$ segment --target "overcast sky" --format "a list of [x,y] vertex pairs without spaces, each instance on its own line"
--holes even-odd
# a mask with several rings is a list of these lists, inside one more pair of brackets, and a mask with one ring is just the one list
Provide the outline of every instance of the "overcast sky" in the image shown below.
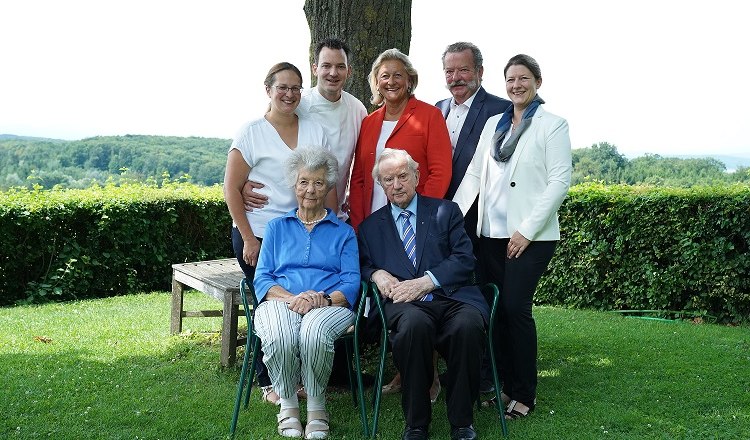
[[[750,100],[750,58],[747,54],[750,32],[741,0],[692,1],[662,0],[597,1],[575,0],[536,0],[532,2],[413,0],[411,58],[421,77],[415,96],[430,103],[449,96],[443,85],[440,57],[446,45],[461,40],[477,43],[485,58],[484,87],[490,92],[506,98],[502,70],[508,59],[518,53],[530,54],[540,63],[544,81],[539,93],[547,102],[546,109],[568,119],[574,149],[605,141],[616,145],[619,151],[631,157],[649,153],[665,155],[692,154],[723,154],[750,157],[747,107]],[[304,0],[251,1],[137,0],[84,1],[80,0],[12,0],[0,2],[0,133],[70,139],[102,135],[142,134],[231,138],[243,122],[261,115],[269,102],[261,82],[271,64],[284,60],[294,63],[306,74],[304,85],[310,85],[307,63],[309,32],[302,8]]]

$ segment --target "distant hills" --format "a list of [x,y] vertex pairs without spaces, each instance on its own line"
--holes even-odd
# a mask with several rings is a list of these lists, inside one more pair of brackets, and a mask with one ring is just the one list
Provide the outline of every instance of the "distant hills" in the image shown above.
[[679,155],[675,156],[669,156],[671,157],[675,157],[683,159],[689,159],[702,158],[709,157],[717,160],[725,164],[727,172],[734,172],[737,168],[742,167],[750,167],[750,157],[745,157],[722,155]]
[[706,154],[702,155],[692,154],[664,154],[644,152],[639,154],[626,154],[625,156],[629,159],[634,159],[639,157],[643,157],[647,155],[657,155],[664,158],[693,159],[698,159],[711,158],[717,160],[725,165],[727,172],[733,172],[740,167],[750,167],[750,151],[747,156],[741,156],[717,154]]
[[230,139],[134,135],[116,136],[101,136],[72,141],[5,134],[0,134],[0,189],[18,186],[40,185],[44,188],[51,188],[57,185],[68,188],[84,188],[96,183],[102,184],[113,179],[115,183],[125,180],[143,181],[153,179],[160,183],[164,178],[181,179],[188,175],[191,182],[203,185],[210,185],[222,183]]
[[[127,181],[162,181],[166,179],[185,179],[200,185],[222,184],[227,154],[232,139],[141,135],[99,136],[74,141],[7,134],[0,134],[0,191],[12,187],[43,187],[83,188],[96,184]],[[589,148],[573,149],[573,184],[590,180],[612,183],[638,184],[642,183],[671,186],[686,186],[750,180],[750,157],[723,155],[682,155],[664,156],[656,154],[647,154],[630,159],[619,153],[614,145],[603,142]],[[741,167],[742,172],[734,172]]]
[[21,136],[10,134],[0,134],[0,141],[5,140],[10,140],[33,141],[57,142],[70,142],[64,140],[48,138],[38,137],[25,136]]
[[[750,167],[750,152],[748,156],[737,156],[712,154],[706,155],[668,155],[658,154],[662,157],[673,157],[682,159],[713,158],[725,164],[727,172],[732,172],[741,167]],[[0,141],[5,140],[41,141],[46,142],[60,143],[69,142],[76,142],[58,139],[27,136],[20,136],[12,134],[0,134]],[[112,138],[116,138],[119,136],[112,136]],[[631,159],[639,156],[632,156]],[[136,135],[127,135],[130,136],[138,136]]]

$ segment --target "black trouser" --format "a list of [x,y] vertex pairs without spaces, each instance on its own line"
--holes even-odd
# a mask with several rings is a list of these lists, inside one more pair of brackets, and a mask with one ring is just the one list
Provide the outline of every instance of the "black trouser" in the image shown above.
[[[476,232],[478,217],[477,201],[475,201],[467,212],[464,217],[464,227],[469,237],[472,244],[473,253],[477,261],[480,257],[479,250],[479,239]],[[486,282],[482,273],[482,268],[478,263],[475,268],[475,282],[480,286]]]
[[509,239],[495,239],[482,236],[480,240],[480,263],[483,267],[486,281],[495,283],[500,289],[499,309],[496,317],[494,339],[497,366],[505,394],[533,409],[536,396],[537,376],[537,336],[535,322],[532,314],[533,296],[539,280],[546,269],[554,253],[557,241],[532,241],[519,258],[506,259],[506,253]]
[[[232,240],[233,250],[238,261],[240,267],[249,283],[253,282],[256,268],[247,264],[243,259],[243,253],[244,243],[241,235],[239,231],[236,227],[232,227]],[[262,361],[263,355],[262,350],[259,350],[259,354],[258,358],[254,360],[256,365],[256,374],[259,386],[266,386],[271,385],[271,383],[266,366]],[[261,238],[257,239],[262,242]]]
[[467,304],[437,296],[430,302],[417,301],[395,304],[389,301],[384,305],[389,331],[394,363],[401,375],[402,397],[402,407],[406,424],[411,427],[428,427],[431,419],[431,406],[429,390],[433,380],[433,350],[437,350],[447,363],[447,384],[446,395],[448,419],[452,426],[467,426],[473,423],[473,404],[478,396],[481,355],[485,345],[485,322],[479,310]]

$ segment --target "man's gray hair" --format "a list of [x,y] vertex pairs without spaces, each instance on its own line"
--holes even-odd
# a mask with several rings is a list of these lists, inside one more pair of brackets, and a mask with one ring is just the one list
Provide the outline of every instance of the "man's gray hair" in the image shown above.
[[338,176],[338,162],[334,155],[324,148],[319,147],[297,147],[285,161],[285,174],[289,186],[293,188],[296,185],[300,170],[305,169],[309,171],[315,171],[321,169],[325,169],[326,184],[329,189],[337,184]]
[[449,53],[458,53],[462,52],[466,50],[470,50],[472,54],[474,64],[474,68],[477,70],[483,66],[483,57],[478,47],[472,43],[468,42],[457,42],[448,46],[445,50],[442,55],[442,60],[444,64],[445,57]]
[[401,159],[405,160],[410,170],[416,173],[418,169],[419,165],[416,161],[414,161],[407,151],[399,149],[385,148],[378,158],[372,171],[372,176],[375,182],[380,182],[379,170],[380,164],[382,161],[390,159]]

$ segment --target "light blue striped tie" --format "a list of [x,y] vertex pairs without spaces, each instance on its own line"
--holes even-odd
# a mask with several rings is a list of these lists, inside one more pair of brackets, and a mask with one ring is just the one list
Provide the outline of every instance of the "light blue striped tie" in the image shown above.
[[[416,267],[416,250],[415,235],[409,219],[412,213],[404,209],[399,215],[402,220],[402,230],[403,232],[402,243],[407,256],[414,266]],[[420,300],[425,301],[432,301],[432,294],[428,293]]]
[[403,234],[402,241],[407,257],[416,268],[416,250],[415,235],[409,219],[411,215],[411,212],[405,210],[400,213],[399,217],[402,217],[402,228]]

